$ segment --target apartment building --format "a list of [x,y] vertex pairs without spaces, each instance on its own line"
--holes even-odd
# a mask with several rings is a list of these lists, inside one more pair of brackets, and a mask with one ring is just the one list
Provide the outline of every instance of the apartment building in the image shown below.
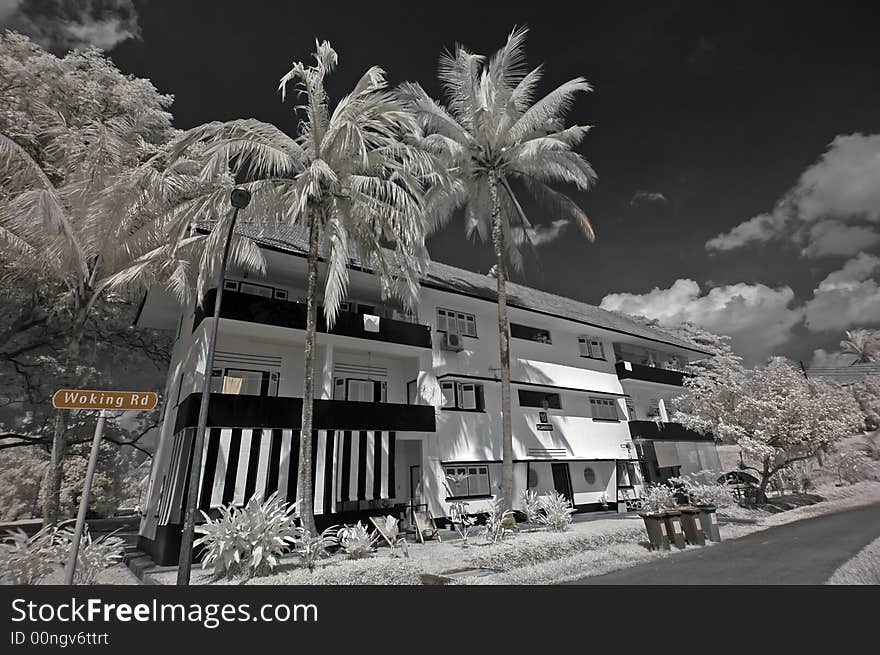
[[[314,442],[314,505],[319,527],[378,513],[403,512],[409,507],[426,507],[437,517],[447,516],[450,501],[465,499],[471,512],[482,512],[499,492],[501,473],[500,371],[495,278],[433,262],[422,279],[420,299],[415,312],[382,298],[375,276],[353,264],[348,298],[331,329],[319,314],[315,367]],[[231,270],[225,280],[216,354],[210,372],[205,363],[207,332],[215,291],[209,289],[202,304],[181,308],[160,289],[148,292],[137,318],[138,326],[176,331],[164,402],[164,413],[140,529],[142,543],[158,562],[175,562],[203,375],[211,374],[212,387],[198,504],[204,511],[277,492],[291,501],[295,500],[302,397],[305,300],[306,246],[301,231],[274,227],[270,233],[242,225],[238,230],[258,242],[267,260],[267,272],[261,278]],[[597,307],[516,284],[508,284],[516,508],[523,490],[564,493],[578,509],[635,508],[644,483],[645,424],[667,419],[687,362],[707,355],[693,345]]]

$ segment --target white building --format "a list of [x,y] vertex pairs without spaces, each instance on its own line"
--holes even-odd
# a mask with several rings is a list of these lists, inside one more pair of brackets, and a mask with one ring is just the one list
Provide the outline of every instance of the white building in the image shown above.
[[[327,330],[319,310],[315,379],[315,511],[320,524],[347,522],[361,512],[384,513],[424,504],[437,518],[446,516],[450,499],[466,498],[470,512],[481,512],[499,490],[501,473],[500,373],[495,278],[434,262],[425,274],[416,316],[382,300],[375,276],[357,268],[352,269],[349,299],[332,330]],[[639,497],[643,478],[628,421],[653,422],[654,415],[664,420],[683,380],[678,369],[689,360],[707,355],[692,345],[597,307],[512,283],[508,287],[511,346],[512,412],[516,503],[522,490],[561,491],[580,509],[617,508]],[[213,376],[214,380],[198,506],[205,510],[278,491],[292,501],[295,494],[302,388],[306,246],[298,231],[281,227],[268,235],[239,228],[262,246],[267,262],[267,274],[259,279],[230,270],[225,283]],[[187,471],[205,367],[206,327],[210,321],[202,307],[181,308],[158,289],[147,294],[136,322],[139,326],[177,331],[165,396],[164,416],[140,530],[142,542],[157,562],[176,562]],[[209,290],[203,305],[210,314],[214,292]],[[447,474],[458,478],[446,491]]]

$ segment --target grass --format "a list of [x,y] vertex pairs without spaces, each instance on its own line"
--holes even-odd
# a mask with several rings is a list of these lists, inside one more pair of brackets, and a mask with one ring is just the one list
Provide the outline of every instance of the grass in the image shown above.
[[859,552],[856,556],[837,569],[826,584],[837,585],[880,585],[880,537]]

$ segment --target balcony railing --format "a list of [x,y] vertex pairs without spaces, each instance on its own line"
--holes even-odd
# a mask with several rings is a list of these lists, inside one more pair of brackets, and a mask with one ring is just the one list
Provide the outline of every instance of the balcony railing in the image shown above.
[[[306,325],[306,303],[266,298],[236,291],[224,290],[220,314],[222,318],[304,330]],[[317,332],[431,349],[431,332],[429,326],[381,317],[377,332],[365,330],[364,315],[340,310],[335,323],[329,331],[320,305],[317,311]],[[206,292],[203,302],[196,309],[193,331],[212,309],[217,290],[211,289]]]
[[671,422],[657,422],[650,420],[634,420],[628,422],[631,437],[635,439],[639,438],[657,440],[686,441],[714,441],[712,434],[704,435],[689,429],[679,423]]
[[[436,432],[434,406],[414,405],[394,403],[380,403],[316,399],[314,403],[313,426],[315,430],[375,430],[403,432],[407,431]],[[250,428],[276,428],[297,429],[301,428],[302,398],[241,395],[212,393],[208,411],[207,426],[225,427],[246,426]],[[179,405],[175,425],[175,432],[197,425],[201,394],[195,393],[190,395]]]
[[616,368],[618,378],[622,380],[627,379],[633,379],[677,386],[682,386],[684,378],[687,374],[680,371],[649,366],[626,361],[617,361]]

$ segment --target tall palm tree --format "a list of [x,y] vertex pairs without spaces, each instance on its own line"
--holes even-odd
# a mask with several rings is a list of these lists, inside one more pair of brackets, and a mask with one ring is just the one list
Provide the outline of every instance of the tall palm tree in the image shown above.
[[[149,272],[154,278],[161,275],[173,289],[185,290],[190,258],[196,257],[204,241],[203,237],[173,238],[187,228],[187,211],[195,199],[204,195],[197,169],[184,159],[169,167],[161,152],[150,154],[156,147],[149,143],[152,129],[149,117],[133,115],[94,121],[80,131],[70,129],[59,116],[53,130],[49,130],[51,163],[39,162],[14,140],[0,133],[0,177],[3,181],[3,201],[0,205],[0,257],[9,262],[16,275],[29,277],[38,270],[42,279],[63,291],[56,297],[54,311],[68,317],[65,348],[61,360],[61,386],[77,386],[83,379],[81,360],[87,324],[97,304],[111,291],[138,283]],[[45,483],[44,522],[57,523],[60,491],[67,448],[67,415],[63,410],[56,413],[53,429],[51,460]],[[233,258],[245,267],[260,266],[256,246],[239,243]]]
[[415,119],[395,95],[386,90],[385,72],[376,66],[367,70],[352,90],[331,109],[324,78],[336,67],[337,54],[326,40],[316,45],[313,66],[296,63],[281,80],[282,101],[290,84],[294,86],[303,103],[295,108],[300,118],[297,135],[291,136],[271,124],[250,119],[211,123],[192,129],[176,146],[177,153],[199,143],[204,149],[205,171],[231,170],[254,197],[248,213],[257,221],[278,222],[301,226],[308,234],[307,312],[303,369],[303,397],[297,495],[302,526],[315,535],[311,470],[314,385],[313,370],[318,294],[318,260],[326,261],[326,278],[322,292],[325,319],[332,327],[346,293],[351,262],[354,257],[377,274],[384,293],[411,302],[418,292],[418,278],[426,255],[421,207],[424,184],[433,176],[434,160],[427,154],[403,142],[403,137],[415,128]]
[[855,356],[851,365],[875,362],[880,352],[880,332],[864,329],[856,329],[851,331],[846,331],[846,338],[840,342],[841,353]]
[[570,80],[535,102],[536,91],[542,75],[542,66],[527,70],[524,47],[527,28],[513,29],[504,46],[488,59],[457,45],[455,52],[441,55],[438,76],[447,97],[446,108],[434,100],[416,83],[404,83],[398,90],[420,118],[420,144],[445,160],[451,168],[454,182],[431,193],[427,217],[432,230],[443,225],[457,209],[464,208],[467,234],[493,243],[496,263],[503,438],[501,495],[507,508],[512,506],[513,481],[509,346],[510,338],[505,287],[508,261],[518,270],[523,267],[522,248],[531,246],[530,234],[533,228],[517,195],[524,189],[554,215],[575,222],[591,242],[595,237],[589,218],[570,197],[549,186],[555,183],[568,183],[581,192],[589,189],[596,176],[590,165],[574,150],[590,129],[586,126],[564,127],[564,118],[578,93],[591,91],[590,85],[581,76]]

